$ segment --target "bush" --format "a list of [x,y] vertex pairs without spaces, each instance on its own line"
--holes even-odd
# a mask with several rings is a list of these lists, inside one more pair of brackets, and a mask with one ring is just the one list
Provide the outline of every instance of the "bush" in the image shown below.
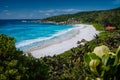
[[120,46],[118,49],[116,52],[117,53],[110,52],[109,48],[107,46],[103,45],[102,46],[96,47],[93,52],[94,53],[89,53],[84,56],[85,62],[86,64],[89,68],[92,74],[93,78],[93,79],[106,80],[112,80],[110,79],[115,80],[113,79],[118,80],[117,77],[119,77],[115,74],[118,73],[118,68],[119,70],[118,66],[120,66],[119,62],[120,60]]
[[39,79],[44,80],[48,79],[49,75],[48,76],[49,66],[41,59],[37,59],[31,56],[32,55],[27,56],[24,54],[23,53],[23,52],[16,49],[15,44],[15,39],[11,37],[5,36],[7,35],[0,34],[0,80],[41,80]]

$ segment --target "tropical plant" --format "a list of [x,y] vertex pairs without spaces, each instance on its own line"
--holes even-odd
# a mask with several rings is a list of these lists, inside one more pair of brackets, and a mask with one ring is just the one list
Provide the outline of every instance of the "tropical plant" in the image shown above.
[[45,80],[49,78],[49,73],[48,75],[49,67],[42,59],[37,59],[30,55],[26,56],[27,55],[23,54],[23,52],[16,49],[15,44],[15,39],[11,37],[5,36],[7,35],[0,34],[0,80],[41,80],[39,79]]
[[118,66],[120,66],[120,47],[117,49],[116,53],[111,52],[107,46],[103,45],[101,46],[95,47],[94,51],[91,53],[90,52],[87,54],[85,54],[84,59],[86,64],[89,68],[92,74],[93,78],[93,79],[104,80],[112,80],[110,79],[114,80],[118,80],[115,78],[117,78],[116,74],[118,70]]

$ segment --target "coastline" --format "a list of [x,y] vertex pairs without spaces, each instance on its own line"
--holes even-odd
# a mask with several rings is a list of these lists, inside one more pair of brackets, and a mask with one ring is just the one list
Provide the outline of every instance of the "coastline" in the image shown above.
[[66,38],[63,38],[59,40],[46,44],[45,44],[41,46],[37,46],[26,50],[25,52],[29,52],[34,51],[40,49],[42,49],[48,46],[55,45],[53,44],[58,44],[64,41],[68,40],[72,38],[81,32],[78,30],[74,33],[74,34]]
[[77,32],[73,35],[65,39],[57,41],[47,45],[41,46],[43,47],[38,46],[33,48],[26,51],[24,52],[27,53],[31,53],[34,57],[38,58],[46,56],[51,56],[60,54],[68,50],[69,50],[74,47],[77,47],[78,43],[77,45],[77,41],[82,41],[80,40],[84,39],[88,41],[92,40],[93,38],[94,40],[94,36],[100,32],[96,31],[96,30],[92,25],[80,24],[76,24],[72,26],[74,26],[77,27],[78,31],[79,32]]

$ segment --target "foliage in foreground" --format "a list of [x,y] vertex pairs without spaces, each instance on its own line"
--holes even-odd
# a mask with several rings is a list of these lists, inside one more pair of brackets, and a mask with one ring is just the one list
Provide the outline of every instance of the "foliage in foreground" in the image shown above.
[[[79,47],[73,48],[71,50],[67,51],[64,53],[57,56],[51,57],[45,57],[44,59],[48,62],[51,67],[51,71],[50,76],[54,76],[55,77],[51,77],[50,80],[84,80],[88,79],[89,80],[93,79],[93,77],[95,76],[91,75],[91,72],[88,66],[85,65],[84,60],[84,54],[85,56],[88,52],[92,52],[96,46],[107,45],[110,49],[111,51],[115,53],[120,44],[120,34],[119,36],[120,32],[118,31],[109,31],[111,32],[105,31],[106,32],[102,32],[99,36],[96,35],[95,39],[82,46],[82,45],[77,46]],[[118,80],[120,78],[120,74],[118,72],[114,75],[117,75],[117,79],[113,79],[115,80]],[[109,77],[113,76],[111,75],[107,76]],[[120,66],[118,69],[119,69],[118,71],[120,70]],[[110,80],[108,79],[110,78],[106,79],[106,80]]]
[[[106,31],[99,34],[101,35],[98,36],[96,35],[94,40],[91,41],[86,43],[85,45],[80,45],[77,47],[65,52],[63,54],[51,57],[45,57],[38,59],[35,58],[30,55],[27,56],[20,51],[15,48],[15,40],[12,38],[5,35],[0,34],[0,80],[41,80],[39,79],[44,80],[86,80],[86,79],[90,80],[97,77],[91,74],[91,71],[89,67],[85,65],[84,58],[84,54],[85,56],[88,52],[92,53],[92,52],[96,46],[98,46],[105,45],[109,47],[110,51],[113,51],[111,52],[115,53],[120,44],[120,31],[118,30],[115,31]],[[118,80],[120,78],[120,74],[118,71],[120,70],[120,66],[118,66],[117,72],[113,75],[107,74],[108,78],[105,80],[110,80],[108,79],[114,76],[114,75],[117,76],[116,79],[112,79],[114,80]],[[110,56],[111,59],[113,59],[116,57],[112,57]],[[99,71],[98,71],[98,72],[102,73]],[[104,71],[103,69],[102,71]],[[114,60],[113,61],[114,63]],[[110,63],[111,65],[111,62]]]
[[85,62],[90,69],[92,75],[89,76],[94,76],[91,78],[95,79],[104,80],[111,80],[118,79],[116,73],[120,72],[119,71],[118,69],[120,65],[119,62],[120,64],[120,45],[117,51],[115,52],[117,53],[110,52],[109,48],[107,46],[103,45],[101,46],[95,47],[94,51],[92,52],[94,53],[89,53],[85,54],[84,58],[85,60]]
[[49,67],[46,64],[42,59],[37,59],[31,56],[32,55],[26,56],[24,55],[26,54],[22,54],[24,53],[16,49],[15,44],[15,40],[13,38],[9,37],[5,36],[7,35],[0,34],[0,80],[38,80],[40,79],[44,80],[48,79],[48,71]]

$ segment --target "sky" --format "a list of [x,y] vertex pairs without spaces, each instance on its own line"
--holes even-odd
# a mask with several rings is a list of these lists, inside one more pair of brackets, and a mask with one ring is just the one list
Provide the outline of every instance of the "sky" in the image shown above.
[[37,19],[46,18],[46,17],[58,15],[63,14],[71,14],[84,11],[101,10],[113,9],[114,8],[120,7],[120,0],[0,0],[0,19]]

